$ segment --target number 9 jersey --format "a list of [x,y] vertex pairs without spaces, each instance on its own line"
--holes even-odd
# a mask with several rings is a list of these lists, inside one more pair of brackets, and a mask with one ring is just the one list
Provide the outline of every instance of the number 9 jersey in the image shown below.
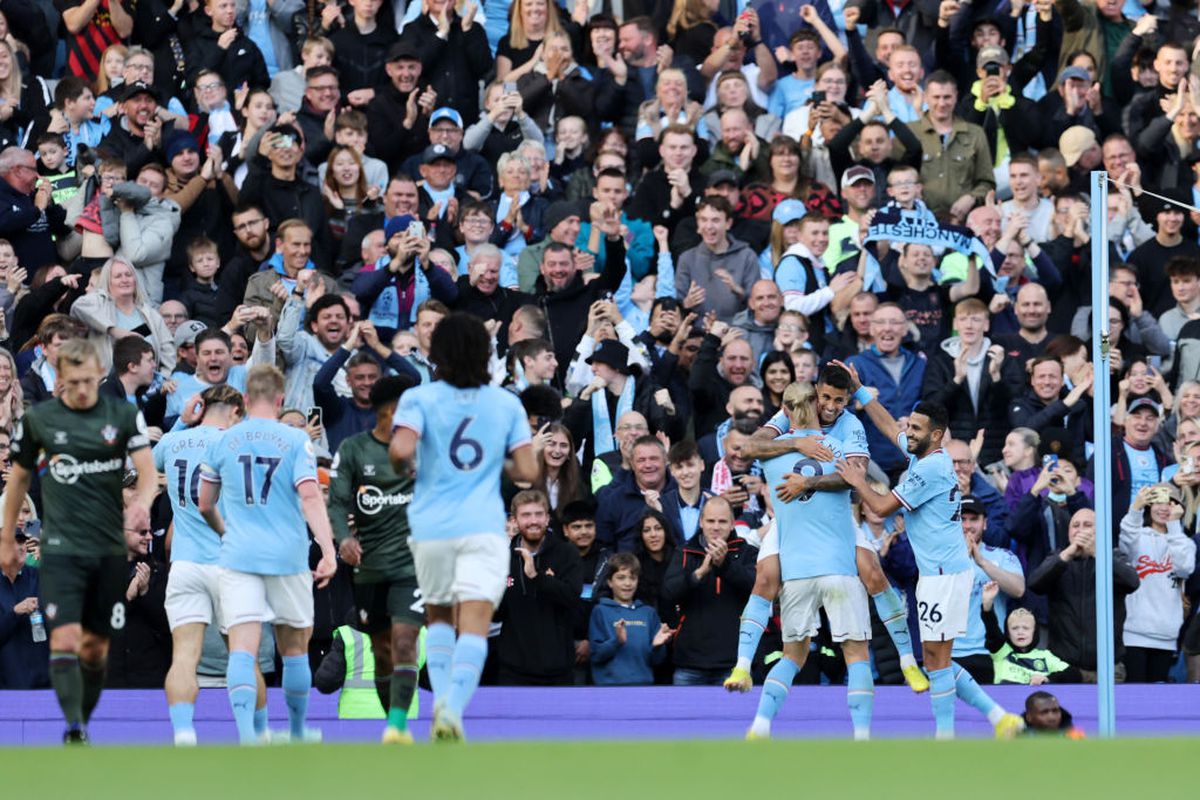
[[504,536],[506,515],[500,490],[501,472],[508,454],[532,440],[525,410],[516,396],[506,390],[490,386],[462,390],[439,380],[404,392],[394,418],[394,426],[412,429],[418,436],[414,498],[408,512],[412,541],[418,542],[485,534]]

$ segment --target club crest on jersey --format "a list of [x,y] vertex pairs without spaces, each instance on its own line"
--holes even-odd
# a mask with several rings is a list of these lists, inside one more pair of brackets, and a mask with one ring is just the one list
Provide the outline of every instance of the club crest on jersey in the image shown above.
[[110,424],[104,426],[101,430],[101,436],[104,442],[109,445],[112,445],[116,443],[119,432],[118,428]]
[[365,464],[363,468],[363,472],[364,476],[369,477],[373,477],[376,473],[374,464]]
[[67,432],[63,431],[54,431],[54,443],[57,445],[62,445],[67,443],[68,436]]
[[58,609],[56,604],[51,603],[46,606],[45,611],[45,617],[52,621],[57,618],[57,613]]

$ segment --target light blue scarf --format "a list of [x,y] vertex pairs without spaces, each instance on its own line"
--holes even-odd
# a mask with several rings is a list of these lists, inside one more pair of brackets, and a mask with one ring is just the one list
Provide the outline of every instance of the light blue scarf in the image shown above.
[[[592,409],[593,427],[593,448],[595,456],[600,456],[615,449],[613,429],[609,416],[605,389],[593,392],[590,400]],[[627,379],[618,402],[615,417],[618,421],[622,415],[632,410],[635,393],[635,379],[631,374]]]

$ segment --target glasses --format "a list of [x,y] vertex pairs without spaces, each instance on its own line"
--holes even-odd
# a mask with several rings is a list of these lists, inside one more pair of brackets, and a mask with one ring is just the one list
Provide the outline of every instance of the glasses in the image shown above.
[[259,225],[265,222],[265,218],[258,218],[260,219],[246,221],[234,226],[234,231],[239,232],[245,231],[249,229],[253,226]]
[[134,63],[126,62],[125,67],[125,71],[138,72],[152,72],[153,68],[150,63]]
[[224,88],[223,83],[214,81],[197,85],[197,89],[203,92],[206,92]]

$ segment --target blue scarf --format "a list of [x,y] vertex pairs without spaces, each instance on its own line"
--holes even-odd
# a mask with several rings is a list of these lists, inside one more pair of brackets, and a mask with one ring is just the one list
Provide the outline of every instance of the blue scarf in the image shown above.
[[[607,390],[598,390],[593,393],[590,399],[592,410],[593,432],[593,447],[594,453],[597,457],[614,450],[614,439],[612,425],[609,416],[606,396]],[[632,410],[635,391],[635,379],[631,374],[627,379],[623,390],[618,401],[615,418],[619,420],[622,415]]]

